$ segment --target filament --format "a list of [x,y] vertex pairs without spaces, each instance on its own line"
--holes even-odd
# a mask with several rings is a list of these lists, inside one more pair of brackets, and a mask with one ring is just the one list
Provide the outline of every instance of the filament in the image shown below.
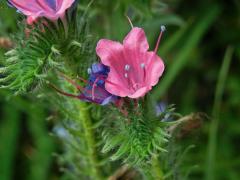
[[49,86],[50,86],[54,89],[59,93],[66,96],[76,98],[80,99],[79,98],[79,96],[73,94],[67,93],[61,90],[54,85],[50,83],[49,82]]
[[161,30],[156,44],[154,52],[156,53],[154,54],[156,54],[160,43],[163,32],[166,30],[165,26],[161,26]]
[[132,29],[133,28],[134,28],[133,24],[130,18],[126,15],[126,17]]

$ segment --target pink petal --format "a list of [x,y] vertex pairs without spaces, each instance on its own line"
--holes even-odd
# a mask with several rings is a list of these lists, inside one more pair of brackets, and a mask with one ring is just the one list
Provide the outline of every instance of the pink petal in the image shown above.
[[125,62],[125,66],[127,63],[130,67],[130,70],[127,72],[132,83],[138,83],[142,84],[144,80],[144,72],[142,68],[141,69],[141,64],[146,64],[146,60],[145,56],[146,52],[141,52],[137,50],[127,49],[124,46],[124,52]]
[[110,93],[117,96],[124,97],[128,96],[131,92],[126,88],[124,87],[126,86],[122,86],[119,84],[115,84],[111,83],[112,76],[109,73],[110,77],[109,75],[105,83],[105,89]]
[[128,49],[132,49],[138,51],[147,51],[149,49],[149,45],[144,31],[142,28],[134,27],[128,34],[125,38],[123,42],[124,47]]
[[158,83],[159,79],[162,75],[164,71],[165,67],[163,62],[162,59],[153,52],[149,52],[147,53],[150,60],[150,62],[148,63],[146,67],[146,71],[149,72],[147,75],[145,83],[149,86],[154,86]]
[[59,10],[62,6],[62,4],[64,0],[56,0],[56,9]]
[[44,1],[47,5],[48,6],[53,10],[56,11],[57,9],[57,1],[55,0],[44,0]]
[[32,13],[36,13],[42,10],[41,9],[39,6],[39,5],[36,4],[35,0],[27,0],[29,1],[23,0],[10,0],[8,1],[24,14],[28,16],[34,14]]
[[125,65],[123,52],[123,48],[122,44],[119,43],[114,41],[103,39],[99,41],[96,48],[96,52],[99,57],[100,57],[101,61],[104,65],[109,66],[111,71],[117,71],[116,73],[120,75],[120,74],[124,76],[124,65]]
[[151,90],[151,88],[149,89],[148,87],[143,87],[139,89],[135,92],[133,93],[135,94],[128,95],[128,97],[133,98],[137,98],[142,97],[150,90]]
[[109,40],[103,39],[98,42],[96,49],[97,54],[100,58],[102,63],[105,65],[110,67],[110,71],[107,78],[105,86],[107,90],[108,91],[112,94],[122,96],[126,96],[129,92],[128,88],[127,90],[128,85],[128,81],[127,80],[124,76],[125,72],[124,69],[126,62],[125,63],[125,58],[123,52],[123,48],[122,44]]
[[54,11],[49,5],[46,1],[47,0],[35,0],[35,2],[43,11],[51,13],[54,13]]
[[100,58],[103,64],[108,65],[106,66],[111,66],[113,63],[113,65],[117,63],[121,63],[121,59],[123,59],[123,53],[122,55],[123,49],[123,47],[121,43],[105,39],[101,39],[97,44],[96,51],[97,54]]
[[75,0],[57,0],[59,5],[61,5],[59,8],[57,13],[61,16],[63,15],[68,8],[70,8],[72,4],[73,4]]
[[144,57],[145,51],[146,53],[149,48],[149,47],[145,33],[143,29],[136,27],[134,27],[128,34],[125,38],[123,42],[124,49],[124,53],[126,58],[128,62],[126,63],[129,64],[131,66],[130,75],[133,82],[138,82],[142,81],[144,74],[143,76],[143,72],[141,68],[141,64],[146,63]]
[[32,23],[33,21],[39,17],[45,17],[52,20],[55,20],[64,16],[66,10],[71,7],[75,0],[56,0],[56,10],[55,10],[48,4],[54,2],[46,2],[49,0],[10,0],[8,1],[12,4],[20,11],[25,15],[28,16],[28,20],[27,21],[28,23]]

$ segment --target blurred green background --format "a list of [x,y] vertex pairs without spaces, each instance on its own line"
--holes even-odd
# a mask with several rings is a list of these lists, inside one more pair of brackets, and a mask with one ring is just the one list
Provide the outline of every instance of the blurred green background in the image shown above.
[[[161,25],[165,25],[167,29],[162,39],[160,47],[159,54],[166,64],[166,71],[159,84],[152,92],[154,98],[160,101],[165,101],[171,104],[176,104],[177,112],[184,115],[193,112],[204,112],[209,116],[202,126],[187,129],[187,134],[180,138],[177,143],[182,148],[194,144],[195,148],[189,151],[181,163],[181,169],[189,172],[189,176],[183,179],[198,180],[204,179],[231,180],[240,180],[240,174],[240,79],[240,0],[203,0],[199,1],[181,0],[95,0],[89,12],[89,20],[90,30],[96,39],[103,38],[109,38],[121,41],[130,28],[125,15],[129,16],[132,20],[134,25],[145,28],[148,39],[153,50]],[[60,140],[51,134],[58,119],[51,119],[55,112],[48,106],[48,102],[38,101],[37,92],[20,97],[14,97],[11,92],[0,89],[0,180],[21,179],[41,180],[50,179],[60,179],[62,173],[54,153],[62,151]],[[4,54],[7,50],[5,38],[12,38],[12,35],[18,32],[18,24],[20,16],[2,0],[0,4],[0,61],[4,60]],[[87,8],[88,0],[80,0],[79,10]]]

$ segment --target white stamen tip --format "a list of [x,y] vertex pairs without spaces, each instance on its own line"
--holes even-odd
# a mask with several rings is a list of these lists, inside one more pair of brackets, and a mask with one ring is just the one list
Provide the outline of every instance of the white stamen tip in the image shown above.
[[166,28],[163,24],[161,27],[161,31],[163,32],[166,31]]
[[145,68],[145,64],[143,63],[141,63],[141,68]]
[[130,70],[130,65],[126,64],[124,68],[127,72],[128,71]]
[[126,73],[124,74],[125,78],[128,78],[128,74]]
[[92,72],[91,68],[88,68],[87,70],[88,74],[91,74]]

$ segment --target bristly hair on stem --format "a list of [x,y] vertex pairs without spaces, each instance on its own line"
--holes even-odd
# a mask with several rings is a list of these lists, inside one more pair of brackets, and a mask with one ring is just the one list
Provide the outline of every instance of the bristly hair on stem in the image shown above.
[[[146,164],[150,164],[153,156],[158,156],[160,152],[166,153],[165,145],[170,137],[170,136],[166,131],[167,123],[161,122],[161,118],[165,116],[165,114],[173,113],[173,109],[171,107],[166,109],[159,117],[155,115],[151,116],[146,111],[147,108],[143,100],[139,100],[138,102],[127,101],[125,105],[128,112],[127,116],[122,114],[118,109],[113,109],[114,115],[110,113],[108,118],[112,121],[111,127],[105,128],[106,131],[102,134],[105,141],[105,144],[101,152],[105,153],[112,152],[111,160],[114,161],[120,159],[122,159],[124,163],[126,163],[135,167],[142,167],[147,168]],[[112,119],[114,117],[118,117],[118,119]]]
[[6,58],[0,68],[0,72],[1,76],[0,81],[1,88],[6,88],[11,90],[17,94],[31,91],[43,83],[46,77],[48,71],[54,68],[60,68],[64,65],[71,69],[74,74],[78,74],[83,67],[88,67],[90,62],[87,63],[82,60],[87,57],[92,58],[93,44],[88,32],[86,12],[84,17],[78,18],[80,15],[76,13],[76,9],[74,10],[70,9],[67,13],[67,15],[64,23],[60,18],[56,22],[52,22],[46,19],[42,18],[32,26],[26,25],[22,27],[23,22],[19,26],[21,30],[21,34],[16,37],[15,48],[8,51],[5,56]]

